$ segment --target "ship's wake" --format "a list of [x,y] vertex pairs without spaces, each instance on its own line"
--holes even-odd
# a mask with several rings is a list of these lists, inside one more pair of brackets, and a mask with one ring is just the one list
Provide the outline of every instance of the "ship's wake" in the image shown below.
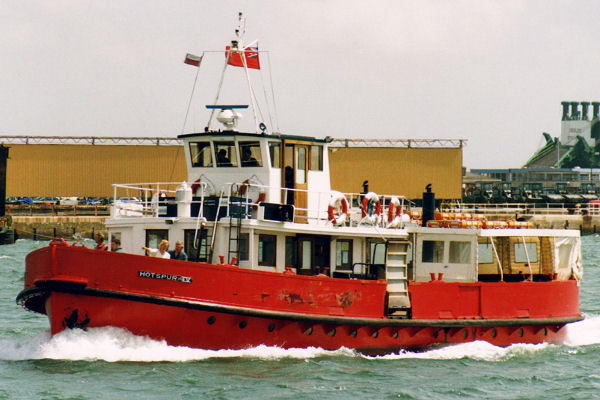
[[[482,341],[473,342],[437,348],[421,352],[404,351],[399,353],[373,357],[362,355],[351,349],[342,349],[331,351],[318,348],[296,349],[284,349],[276,347],[261,346],[240,350],[207,350],[170,346],[164,342],[134,335],[123,329],[108,327],[104,328],[92,328],[86,331],[78,329],[64,331],[52,337],[46,332],[20,342],[11,340],[0,340],[0,360],[30,360],[41,359],[102,361],[113,362],[133,361],[138,362],[186,362],[220,358],[252,358],[264,360],[276,360],[285,358],[306,359],[321,357],[363,357],[374,360],[419,359],[430,359],[445,360],[465,358],[486,361],[501,361],[559,346],[548,344],[517,344],[506,347],[498,347]],[[588,316],[586,320],[568,325],[568,336],[563,345],[571,348],[600,344],[600,316]]]

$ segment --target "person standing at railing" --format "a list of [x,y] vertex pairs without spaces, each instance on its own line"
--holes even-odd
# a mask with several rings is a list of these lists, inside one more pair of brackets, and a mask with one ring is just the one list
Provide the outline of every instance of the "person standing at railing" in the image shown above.
[[102,233],[98,232],[97,234],[96,232],[94,239],[96,243],[96,245],[94,248],[94,250],[108,251],[108,246],[105,242],[104,244],[104,236]]
[[167,240],[162,240],[159,245],[157,249],[151,248],[144,246],[141,248],[146,251],[147,255],[153,257],[157,257],[166,259],[170,259],[170,255],[168,251],[169,243]]

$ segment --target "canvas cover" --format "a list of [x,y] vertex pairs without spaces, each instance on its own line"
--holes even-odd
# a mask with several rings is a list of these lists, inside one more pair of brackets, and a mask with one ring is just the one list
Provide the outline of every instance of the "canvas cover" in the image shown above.
[[583,270],[581,252],[581,243],[579,237],[556,237],[554,240],[554,271],[557,275],[557,280],[567,280],[573,278],[577,280],[578,285],[582,278]]

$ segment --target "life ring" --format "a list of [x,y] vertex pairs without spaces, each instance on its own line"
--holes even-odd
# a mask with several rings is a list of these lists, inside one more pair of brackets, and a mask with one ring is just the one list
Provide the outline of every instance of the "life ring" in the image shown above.
[[400,201],[396,196],[392,196],[389,203],[388,208],[388,221],[387,228],[396,228],[400,226],[402,221],[402,216],[403,212]]
[[376,193],[372,192],[368,192],[364,197],[362,203],[362,218],[361,222],[365,222],[370,224],[374,224],[379,221],[381,213],[381,205],[379,197]]
[[201,185],[201,179],[199,178],[193,182],[191,186],[192,194],[192,195],[196,195],[196,193],[198,189]]
[[[258,194],[256,201],[252,200],[254,199],[248,199],[254,204],[252,205],[253,209],[257,209],[260,203],[264,202],[266,198],[266,193],[263,191],[259,191]],[[249,186],[251,186],[249,179],[247,179],[243,181],[239,187],[238,192],[238,196],[245,196],[247,191],[248,191]]]
[[344,224],[347,218],[348,212],[348,202],[345,196],[341,192],[335,191],[331,191],[331,198],[328,207],[328,220],[332,222],[333,224],[338,226]]

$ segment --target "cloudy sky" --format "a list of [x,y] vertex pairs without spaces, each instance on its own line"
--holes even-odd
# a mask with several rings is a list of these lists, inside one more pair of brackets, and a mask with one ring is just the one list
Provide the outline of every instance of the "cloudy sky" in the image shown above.
[[[251,79],[259,96],[266,93],[275,92],[276,124],[283,133],[342,138],[438,138],[467,139],[463,164],[468,168],[520,167],[542,143],[542,131],[560,137],[561,101],[600,101],[600,1],[427,1],[285,1],[170,1],[2,0],[0,16],[0,135],[97,136],[138,136],[167,137],[202,129],[209,117],[202,105],[213,102],[224,57],[223,52],[207,52],[199,74],[189,118],[183,124],[197,69],[182,62],[186,52],[219,51],[232,39],[239,10],[247,16],[246,41],[259,40],[263,70],[252,72]],[[247,103],[247,93],[241,69],[228,68],[222,103]],[[245,122],[252,120],[251,113],[245,112]]]

